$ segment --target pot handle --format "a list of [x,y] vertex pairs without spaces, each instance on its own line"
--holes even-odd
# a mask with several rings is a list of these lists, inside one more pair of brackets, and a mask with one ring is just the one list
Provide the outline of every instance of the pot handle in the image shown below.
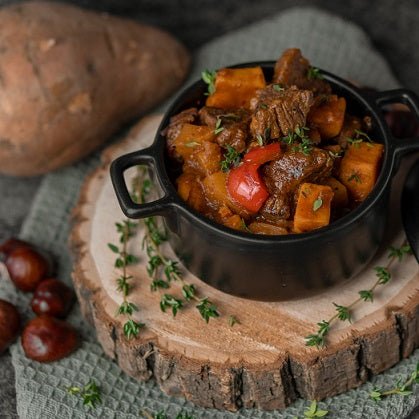
[[[380,108],[386,105],[398,103],[402,103],[408,106],[410,110],[416,117],[419,122],[419,97],[412,91],[405,89],[396,89],[382,92],[378,92],[374,94],[374,100],[376,105]],[[389,131],[388,127],[387,127],[389,138],[394,148],[396,155],[399,157],[414,151],[419,151],[419,137],[403,138],[395,138]]]
[[113,186],[120,205],[123,212],[128,218],[137,219],[157,215],[165,215],[170,209],[173,202],[171,198],[167,195],[154,201],[145,203],[137,203],[133,201],[127,187],[124,176],[124,173],[128,168],[139,165],[144,165],[151,167],[155,162],[153,146],[137,151],[119,157],[111,163],[110,173]]

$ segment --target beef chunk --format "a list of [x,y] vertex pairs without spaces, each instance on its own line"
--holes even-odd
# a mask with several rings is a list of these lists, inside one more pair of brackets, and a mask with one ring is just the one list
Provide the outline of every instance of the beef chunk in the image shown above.
[[216,141],[220,146],[226,148],[228,144],[239,152],[243,152],[246,148],[249,128],[250,116],[248,111],[244,109],[228,110],[204,106],[199,112],[200,122],[212,128],[216,129],[217,121],[221,121],[219,124],[220,131],[216,137]]
[[265,203],[261,210],[261,215],[266,219],[272,221],[280,219],[288,219],[292,216],[294,193],[302,182],[311,182],[316,183],[330,176],[333,166],[333,160],[327,151],[319,148],[313,148],[308,155],[300,152],[291,150],[286,152],[278,159],[269,163],[264,167],[263,172],[264,180],[271,195]]
[[348,140],[348,138],[353,138],[357,137],[356,130],[362,130],[362,122],[360,118],[353,116],[349,115],[345,115],[344,123],[340,134],[336,137],[336,141],[341,147],[346,148]]
[[[300,90],[293,86],[293,87],[276,92],[272,85],[264,89],[259,90],[256,96],[252,102],[252,107],[256,108],[250,126],[250,131],[254,137],[260,135],[267,139],[279,138],[281,135],[285,136],[290,132],[294,132],[296,128],[305,126],[306,122],[306,118],[313,101],[313,93],[308,90]],[[266,137],[269,132],[269,138]]]
[[173,143],[182,128],[183,124],[187,123],[192,124],[196,121],[198,116],[198,112],[196,108],[189,108],[170,118],[170,122],[168,126],[161,132],[161,135],[166,136],[167,142],[167,148],[171,156],[174,157],[175,149]]
[[310,78],[309,76],[310,64],[308,60],[302,56],[301,51],[296,48],[286,49],[275,65],[273,83],[277,83],[285,87],[289,87],[294,85],[301,89],[311,90],[315,94],[330,94],[332,90],[328,82],[318,78]]

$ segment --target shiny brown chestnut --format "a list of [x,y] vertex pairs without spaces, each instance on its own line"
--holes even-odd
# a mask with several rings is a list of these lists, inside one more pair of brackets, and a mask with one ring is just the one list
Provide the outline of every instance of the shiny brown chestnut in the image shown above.
[[0,254],[2,254],[6,256],[15,249],[19,247],[32,247],[31,244],[25,241],[15,238],[12,237],[0,244]]
[[[168,125],[171,117],[190,107],[199,107],[204,104],[207,85],[202,81],[198,81],[181,93],[165,114],[151,146],[118,158],[111,164],[111,178],[122,210],[130,218],[136,219],[157,215],[163,216],[171,246],[187,268],[204,281],[222,291],[246,298],[268,301],[274,301],[305,297],[341,283],[354,276],[368,264],[381,244],[386,230],[391,181],[398,169],[402,156],[410,152],[419,150],[419,138],[398,139],[392,135],[381,110],[387,105],[401,103],[407,105],[415,116],[419,119],[419,99],[413,92],[403,89],[382,92],[364,91],[334,75],[319,69],[323,78],[330,83],[335,94],[345,97],[349,114],[370,117],[372,125],[371,138],[384,144],[385,150],[381,171],[375,187],[366,200],[351,212],[326,227],[306,233],[267,237],[233,230],[215,223],[188,207],[177,194],[162,132]],[[128,168],[137,165],[147,165],[154,169],[161,198],[149,203],[137,204],[132,201],[123,174]],[[234,67],[248,67],[261,66],[267,80],[271,80],[275,62],[255,62],[238,65]]]
[[35,314],[40,315],[46,314],[54,317],[63,318],[67,316],[74,302],[74,292],[62,282],[54,278],[50,278],[42,281],[37,287],[34,293],[31,303],[31,307]]
[[23,331],[22,336],[22,346],[27,357],[33,360],[41,362],[50,362],[59,360],[66,357],[76,349],[78,345],[78,336],[76,330],[69,324],[63,321],[44,315],[35,318],[28,322]]
[[32,247],[22,246],[18,246],[10,251],[7,256],[5,262],[10,278],[17,288],[25,292],[32,292],[45,277],[48,274],[49,266],[47,259],[40,253]]
[[8,347],[17,337],[20,329],[21,321],[19,313],[14,305],[4,300],[0,299],[0,354],[5,351]]

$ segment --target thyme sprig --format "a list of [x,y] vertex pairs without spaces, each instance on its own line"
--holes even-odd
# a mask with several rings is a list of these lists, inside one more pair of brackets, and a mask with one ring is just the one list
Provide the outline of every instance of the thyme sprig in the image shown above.
[[[179,267],[178,262],[164,255],[160,248],[163,243],[167,241],[167,236],[165,232],[158,224],[154,217],[148,217],[143,220],[144,228],[144,234],[142,246],[148,257],[147,268],[147,272],[152,282],[150,286],[151,291],[156,291],[160,289],[168,290],[171,286],[172,282],[180,283],[183,299],[178,298],[166,292],[162,296],[160,302],[160,308],[164,312],[169,309],[175,317],[180,310],[186,306],[188,302],[193,301],[197,303],[195,306],[203,319],[208,323],[211,318],[219,317],[219,311],[215,304],[206,297],[200,296],[195,286],[184,280],[182,272]],[[138,172],[138,176],[134,179],[133,186],[133,200],[136,202],[145,203],[151,191],[151,179],[144,179],[145,171],[140,167]]]
[[381,285],[384,285],[391,281],[391,274],[390,269],[395,261],[402,261],[403,257],[411,253],[411,249],[406,240],[399,248],[391,247],[388,254],[389,262],[384,266],[378,266],[374,267],[375,274],[377,279],[370,289],[362,290],[358,291],[359,297],[347,306],[345,306],[334,303],[336,313],[327,320],[323,320],[317,324],[318,326],[317,332],[309,335],[305,337],[306,345],[309,346],[323,347],[326,343],[326,337],[330,330],[332,322],[336,320],[352,322],[352,310],[359,302],[373,302],[375,290]]
[[305,409],[304,414],[304,418],[310,419],[324,417],[328,415],[329,411],[325,410],[319,409],[317,402],[315,400],[311,402],[310,406]]
[[409,377],[403,382],[401,378],[397,381],[396,385],[392,389],[386,390],[380,389],[375,387],[370,393],[370,398],[376,401],[379,401],[388,396],[395,395],[407,396],[412,394],[412,388],[414,384],[419,384],[419,363],[418,363],[415,370],[411,373]]
[[321,74],[319,69],[315,67],[310,67],[307,72],[307,78],[310,79],[323,79],[323,78],[322,74]]
[[121,274],[117,279],[117,290],[122,293],[123,301],[117,310],[117,315],[122,315],[128,318],[127,319],[123,326],[123,332],[127,339],[130,339],[138,336],[140,331],[145,325],[132,319],[134,312],[138,311],[138,307],[134,304],[128,301],[128,297],[132,287],[130,281],[133,277],[127,274],[127,267],[138,262],[138,258],[128,252],[127,247],[130,238],[132,238],[135,234],[136,228],[136,224],[129,220],[125,220],[121,223],[115,223],[116,229],[119,234],[119,246],[108,242],[108,246],[111,251],[117,255],[114,266],[121,270]]
[[353,146],[357,148],[359,148],[360,144],[366,141],[367,145],[372,146],[373,141],[371,139],[368,134],[358,129],[354,129],[355,134],[353,138],[349,137],[346,137],[346,141]]
[[241,155],[236,149],[229,145],[227,145],[227,150],[224,154],[224,159],[221,161],[220,166],[222,171],[225,172],[229,171],[231,167],[237,167],[240,163],[241,159]]
[[101,393],[101,389],[92,378],[85,386],[81,387],[76,386],[72,386],[67,388],[67,392],[72,395],[79,396],[83,399],[83,405],[90,408],[96,408],[98,404],[102,404]]
[[306,134],[309,129],[308,127],[301,127],[297,126],[294,131],[289,131],[287,135],[280,140],[288,145],[293,145],[293,151],[298,151],[306,155],[309,155],[313,148],[313,144]]

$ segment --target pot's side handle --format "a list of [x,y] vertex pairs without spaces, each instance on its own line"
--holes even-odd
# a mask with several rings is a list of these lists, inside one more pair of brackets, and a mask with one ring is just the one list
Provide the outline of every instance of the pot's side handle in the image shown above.
[[130,153],[122,156],[113,161],[110,168],[110,173],[113,186],[120,205],[123,212],[128,218],[138,219],[156,215],[164,215],[172,208],[172,199],[167,195],[154,201],[145,203],[137,203],[133,201],[127,187],[124,176],[124,172],[131,167],[139,165],[144,165],[151,167],[155,162],[153,146],[145,149]]
[[[412,91],[405,89],[396,89],[387,91],[375,93],[374,98],[376,105],[380,108],[386,105],[398,103],[402,103],[408,106],[411,112],[415,115],[419,122],[419,97]],[[414,151],[419,151],[419,137],[405,138],[396,138],[390,135],[390,140],[393,144],[396,155],[399,157]]]

